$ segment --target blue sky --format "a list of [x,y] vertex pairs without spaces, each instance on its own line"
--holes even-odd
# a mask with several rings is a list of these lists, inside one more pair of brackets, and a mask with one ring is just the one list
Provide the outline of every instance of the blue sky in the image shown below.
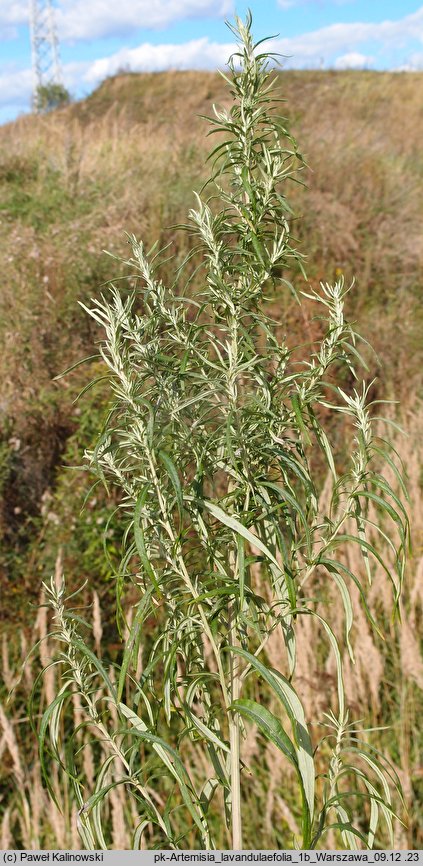
[[[277,34],[273,48],[288,56],[285,62],[286,67],[307,68],[358,68],[402,70],[423,70],[423,4],[417,0],[248,0],[94,0],[53,0],[65,84],[77,99],[87,94],[105,77],[125,68],[135,71],[155,71],[165,69],[213,69],[224,66],[233,47],[232,36],[223,22],[235,13],[244,16],[248,6],[253,11],[255,37]],[[29,110],[32,84],[29,24],[29,0],[0,0],[0,123]]]

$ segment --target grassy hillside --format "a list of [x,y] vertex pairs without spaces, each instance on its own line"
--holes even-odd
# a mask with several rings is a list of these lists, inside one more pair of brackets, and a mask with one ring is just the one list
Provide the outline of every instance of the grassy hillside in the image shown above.
[[[117,279],[128,270],[101,251],[126,256],[126,232],[134,233],[148,245],[171,242],[174,259],[163,270],[169,277],[191,246],[190,235],[176,231],[208,172],[204,161],[213,143],[199,114],[210,114],[212,103],[224,104],[228,98],[225,83],[214,73],[174,73],[144,75],[126,74],[108,80],[86,100],[44,117],[27,116],[0,129],[0,255],[2,279],[0,290],[0,584],[2,595],[2,628],[8,642],[19,624],[25,642],[30,639],[41,582],[53,569],[59,553],[70,585],[89,579],[103,611],[103,643],[111,658],[116,650],[115,628],[109,614],[113,592],[112,570],[103,552],[102,531],[113,506],[98,489],[80,512],[91,481],[82,471],[71,471],[99,429],[105,411],[101,385],[73,401],[97,371],[95,362],[57,381],[57,373],[93,352],[96,328],[76,302],[88,300],[107,279]],[[306,187],[293,186],[289,198],[300,218],[293,229],[305,254],[309,282],[330,281],[341,272],[356,283],[349,296],[349,313],[378,354],[366,352],[376,395],[402,399],[401,419],[410,438],[397,441],[409,468],[414,530],[414,551],[405,603],[407,637],[387,653],[369,637],[356,680],[351,676],[350,695],[360,711],[373,713],[374,723],[394,725],[395,739],[386,743],[403,779],[410,812],[409,830],[396,843],[422,847],[423,825],[418,806],[422,793],[423,746],[416,735],[423,682],[423,663],[416,635],[422,620],[421,576],[423,533],[421,490],[423,480],[421,446],[423,333],[422,292],[423,237],[422,233],[423,117],[421,98],[423,75],[358,72],[285,72],[279,76],[279,88],[287,103],[282,109],[310,167],[303,177]],[[299,310],[281,290],[272,307],[293,344],[312,340],[320,328],[307,308]],[[11,682],[21,645],[11,640],[4,678]],[[10,737],[2,740],[5,769],[19,767]],[[108,551],[111,562],[118,554],[119,524],[109,530]],[[32,842],[15,816],[12,832],[20,841]],[[404,675],[400,696],[392,700],[389,684]],[[273,791],[267,818],[270,829],[279,796]],[[25,741],[17,732],[16,750],[22,749],[21,773],[24,778]],[[26,680],[17,694],[16,719],[22,711]],[[366,680],[366,661],[372,657],[376,679]],[[316,688],[326,689],[332,673],[326,671]],[[290,274],[299,289],[305,287],[302,277]],[[286,803],[285,822],[295,821]],[[304,682],[317,677],[305,669]],[[62,826],[66,845],[73,841]]]

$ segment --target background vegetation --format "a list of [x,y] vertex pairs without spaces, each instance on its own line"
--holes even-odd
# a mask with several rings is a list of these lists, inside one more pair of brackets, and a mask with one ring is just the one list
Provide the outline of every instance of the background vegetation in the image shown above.
[[[85,474],[65,468],[80,463],[83,447],[91,445],[105,412],[100,386],[73,400],[96,371],[95,363],[55,382],[56,374],[93,350],[96,328],[76,303],[87,300],[104,280],[119,276],[121,266],[100,250],[126,255],[125,231],[137,233],[148,243],[173,241],[177,263],[188,252],[190,237],[162,227],[182,222],[206,173],[204,161],[209,148],[203,121],[195,116],[228,99],[226,89],[217,75],[193,73],[168,73],[152,75],[122,75],[106,82],[84,102],[41,117],[27,117],[0,129],[0,258],[3,270],[0,297],[1,382],[0,409],[0,507],[3,668],[5,685],[0,716],[2,846],[79,847],[75,829],[75,805],[56,779],[63,815],[53,810],[40,786],[34,738],[26,720],[26,698],[40,665],[36,656],[6,708],[5,701],[32,633],[48,629],[44,613],[36,613],[41,584],[61,557],[69,588],[88,578],[96,593],[92,615],[95,623],[94,638],[106,658],[115,658],[120,648],[111,611],[115,589],[111,565],[103,553],[102,531],[114,507],[97,488],[80,514],[90,483]],[[297,231],[312,286],[345,272],[346,280],[357,277],[347,311],[378,352],[368,356],[375,397],[401,397],[399,417],[409,436],[396,439],[410,477],[413,547],[404,602],[402,639],[386,613],[389,639],[384,645],[372,636],[363,617],[355,639],[357,664],[349,670],[347,689],[357,717],[390,728],[382,735],[383,746],[402,779],[409,813],[407,828],[397,828],[397,846],[422,848],[423,747],[417,721],[423,709],[423,658],[420,640],[423,602],[422,423],[422,176],[423,172],[421,74],[291,72],[280,75],[287,116],[311,169],[304,178],[309,189],[292,188],[291,200],[302,217]],[[250,796],[249,837],[254,839],[256,821],[265,821],[269,847],[288,839],[297,821],[295,801],[281,794],[281,768],[274,767],[269,790],[260,778]],[[312,633],[306,633],[302,665],[303,696],[315,714],[334,685],[334,671],[321,662]],[[308,343],[321,333],[311,310],[296,308],[282,290],[271,311],[292,343]],[[125,803],[117,790],[109,812],[114,847],[126,847],[122,818]],[[119,524],[108,530],[107,550],[111,561],[118,557]],[[373,608],[383,615],[385,600],[383,582],[374,587]],[[253,737],[247,746],[252,757],[257,746]],[[45,662],[49,648],[43,643],[39,651]],[[46,681],[46,701],[55,692]],[[332,433],[342,443],[342,427]],[[265,798],[265,815],[256,805]],[[11,769],[17,786],[9,786]]]

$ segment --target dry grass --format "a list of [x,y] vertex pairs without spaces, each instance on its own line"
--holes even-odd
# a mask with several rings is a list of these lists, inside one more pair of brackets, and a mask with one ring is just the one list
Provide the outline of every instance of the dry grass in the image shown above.
[[[410,498],[409,511],[413,521],[413,552],[408,565],[401,614],[401,625],[391,617],[391,593],[384,569],[377,569],[370,593],[370,610],[377,621],[384,622],[386,642],[372,631],[361,607],[358,595],[353,593],[355,625],[352,641],[355,660],[353,665],[346,651],[343,659],[347,700],[355,718],[364,720],[365,726],[374,727],[386,725],[390,728],[382,738],[384,752],[394,764],[403,785],[407,813],[404,817],[406,826],[397,825],[396,848],[421,848],[423,844],[423,826],[421,813],[423,746],[419,717],[422,705],[423,665],[422,624],[423,620],[422,561],[423,532],[421,487],[413,468],[423,466],[423,444],[421,436],[423,409],[421,405],[409,428],[408,436],[394,436],[394,443],[410,473]],[[297,627],[298,647],[297,689],[304,703],[308,717],[320,716],[331,694],[335,694],[336,671],[333,658],[324,645],[319,627],[313,618],[306,617]],[[269,749],[268,765],[274,779],[280,777],[279,785],[272,783],[268,792],[266,818],[270,826],[283,815],[278,801],[286,768],[281,765],[275,750]],[[286,668],[285,650],[276,636],[269,641],[267,653],[272,665],[279,670]],[[353,545],[349,547],[347,564],[353,573],[364,576],[362,562]],[[333,603],[337,610],[331,615],[340,636],[343,628],[344,614],[338,596],[333,591]],[[385,548],[384,553],[389,563],[389,551]],[[369,519],[375,518],[370,509]]]
[[[195,73],[171,73],[160,75],[123,75],[106,82],[90,99],[44,118],[28,117],[0,129],[0,258],[2,269],[0,300],[1,379],[0,414],[0,532],[3,548],[0,581],[4,594],[3,693],[0,723],[2,847],[79,847],[75,805],[57,772],[53,782],[64,814],[54,808],[40,784],[39,765],[26,717],[25,701],[36,673],[51,651],[45,642],[26,668],[11,704],[5,705],[5,692],[15,684],[20,658],[32,641],[26,597],[38,597],[39,580],[54,563],[59,545],[63,545],[64,570],[77,584],[85,574],[94,583],[94,641],[97,649],[114,658],[99,534],[106,515],[99,496],[82,533],[77,518],[86,481],[62,476],[61,461],[75,462],[90,434],[90,417],[100,410],[93,400],[86,409],[71,404],[78,387],[89,378],[83,371],[60,383],[51,381],[60,370],[91,351],[95,333],[75,303],[97,290],[99,282],[121,271],[100,250],[125,253],[125,231],[134,231],[148,242],[173,240],[177,263],[189,248],[190,237],[162,227],[183,221],[194,190],[200,186],[210,142],[204,139],[204,123],[194,115],[210,112],[211,104],[226,99],[225,88],[216,75]],[[421,228],[423,167],[421,93],[423,78],[420,74],[289,72],[280,77],[292,128],[309,163],[308,192],[298,188],[293,197],[302,219],[298,226],[312,282],[332,278],[338,268],[358,282],[350,297],[350,312],[376,348],[381,360],[370,357],[371,375],[379,374],[378,394],[397,395],[403,400],[402,419],[409,437],[397,443],[409,472],[413,550],[406,583],[401,637],[389,618],[383,574],[376,577],[371,608],[383,619],[390,638],[383,645],[356,609],[360,626],[355,635],[356,666],[345,660],[347,693],[357,717],[393,728],[383,736],[383,746],[399,770],[409,811],[408,828],[399,831],[397,847],[423,847],[423,749],[418,715],[422,713],[423,663],[421,640],[423,613],[422,397]],[[311,617],[299,624],[301,649],[298,675],[305,705],[315,717],[333,687],[333,671]],[[296,832],[295,804],[285,794],[286,766],[276,766],[273,751],[266,758],[273,771],[272,785],[264,792],[270,845],[274,827],[281,823],[287,832]],[[279,291],[272,305],[293,343],[314,338],[317,326],[306,311],[300,316]],[[114,847],[126,847],[130,820],[118,790],[109,808]],[[84,751],[87,790],[95,784],[95,743]],[[253,730],[243,745],[247,767],[258,752]],[[278,667],[283,661],[277,640],[269,641],[269,659]],[[44,701],[50,700],[56,686],[54,668],[45,679]],[[250,798],[251,828],[261,816],[253,790]],[[33,627],[37,636],[46,634],[47,622],[41,610]],[[27,623],[16,640],[15,622]],[[169,265],[164,277],[173,273],[175,263]],[[81,709],[74,703],[75,721]],[[333,432],[342,441],[342,430]]]
[[[48,665],[57,651],[57,645],[47,634],[46,607],[41,607],[31,636],[31,644],[37,644],[37,652],[29,658],[24,670],[15,658],[14,664],[13,689],[4,705],[0,704],[0,752],[1,758],[0,785],[2,792],[0,803],[0,831],[3,848],[49,849],[77,849],[82,846],[78,830],[78,807],[66,778],[53,761],[50,768],[52,785],[60,809],[51,800],[41,781],[41,771],[36,742],[31,731],[27,714],[27,707],[31,691],[42,666]],[[110,798],[108,816],[110,822],[112,847],[120,849],[130,848],[135,817],[127,815],[124,791],[119,786]],[[84,794],[87,798],[94,791],[96,780],[96,766],[104,753],[100,734],[92,729],[80,729],[76,736],[79,749],[83,749],[82,773],[84,780]],[[61,683],[59,669],[51,666],[44,676],[38,701],[40,715],[51,701]],[[74,694],[72,728],[77,729],[84,719],[79,696]],[[5,682],[13,667],[7,649],[3,655],[3,676]],[[99,603],[93,602],[93,633],[98,630]],[[40,598],[40,605],[44,604],[44,593]]]

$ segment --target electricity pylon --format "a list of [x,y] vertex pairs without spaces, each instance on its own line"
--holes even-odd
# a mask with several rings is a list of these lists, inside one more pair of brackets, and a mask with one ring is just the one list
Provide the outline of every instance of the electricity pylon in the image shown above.
[[30,0],[30,22],[32,57],[33,81],[33,109],[37,112],[41,111],[40,98],[40,88],[56,85],[63,85],[62,73],[59,55],[58,39],[54,16],[54,12],[51,0]]

